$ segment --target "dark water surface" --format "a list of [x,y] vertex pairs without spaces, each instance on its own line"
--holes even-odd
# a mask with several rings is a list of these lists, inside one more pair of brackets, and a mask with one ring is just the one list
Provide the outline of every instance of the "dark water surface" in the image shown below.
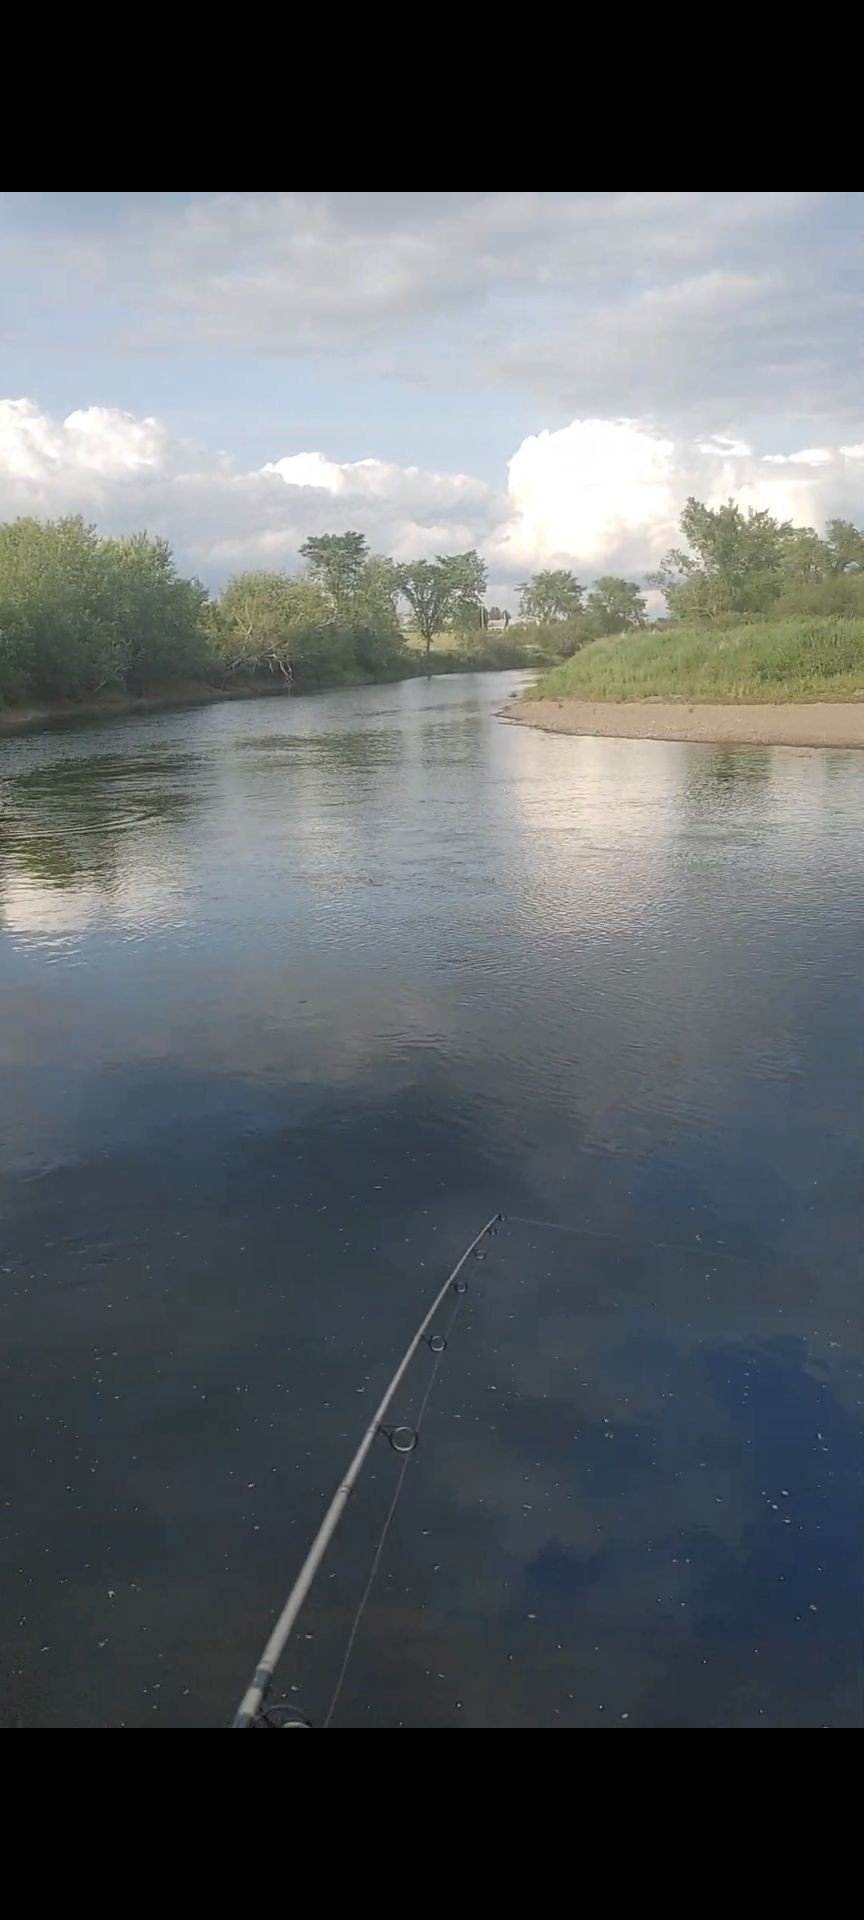
[[[495,1208],[576,1230],[511,1223],[489,1250],[444,1361],[336,1718],[351,1726],[851,1726],[862,1722],[862,962],[864,958],[864,756],[567,739],[508,726],[494,715],[515,677],[495,675],[211,708],[16,740],[0,747],[0,1144],[3,1718],[8,1725],[224,1725],[332,1490],[423,1307],[465,1243]],[[303,1618],[283,1682],[320,1723],[398,1465],[382,1441]],[[398,1410],[407,1419],[426,1377],[421,1363]]]

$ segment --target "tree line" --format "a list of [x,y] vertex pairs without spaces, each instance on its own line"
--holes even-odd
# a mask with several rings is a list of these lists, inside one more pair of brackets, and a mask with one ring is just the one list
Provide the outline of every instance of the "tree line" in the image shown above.
[[[767,510],[744,509],[733,500],[713,508],[689,497],[679,522],[684,545],[670,549],[647,583],[663,592],[668,613],[660,624],[702,626],[733,621],[802,614],[848,617],[864,615],[864,533],[849,520],[832,518],[821,536],[812,528],[779,520]],[[552,623],[567,631],[570,652],[596,638],[641,627],[647,623],[646,601],[637,583],[613,575],[599,578],[590,593],[568,569],[551,569],[536,574],[519,589],[522,619],[542,628]]]
[[671,549],[650,582],[664,592],[670,623],[701,626],[732,621],[803,614],[847,617],[864,615],[864,533],[850,521],[839,518],[829,519],[823,537],[810,528],[778,520],[766,510],[742,509],[733,499],[714,509],[690,497],[679,522],[687,546]]
[[211,681],[219,684],[271,682],[300,689],[391,678],[421,669],[421,655],[407,644],[406,625],[418,634],[427,657],[436,636],[447,629],[464,639],[464,651],[448,654],[448,665],[507,665],[523,658],[521,644],[487,635],[483,598],[488,580],[485,565],[475,551],[402,565],[370,551],[366,537],[355,531],[310,537],[302,547],[303,574],[260,569],[236,575],[214,596],[197,580],[180,576],[169,543],[145,534],[108,538],[75,516],[53,521],[22,519],[0,526],[0,703],[81,701],[114,691],[135,695],[171,684]]
[[475,549],[402,564],[372,552],[364,535],[353,530],[310,536],[300,549],[304,571],[253,570],[237,574],[214,596],[198,581],[180,576],[168,542],[145,534],[107,538],[78,516],[51,521],[24,518],[0,527],[0,702],[8,704],[73,702],[115,692],[135,695],[181,683],[273,683],[301,689],[399,677],[427,664],[436,638],[449,634],[448,667],[514,665],[558,659],[589,637],[588,619],[602,632],[622,618],[645,616],[637,588],[624,582],[598,581],[577,632],[571,617],[583,593],[570,575],[541,573],[522,592],[524,620],[502,635],[488,632],[487,566]]
[[[113,690],[134,694],[175,683],[209,680],[219,684],[273,682],[299,689],[391,678],[426,667],[436,638],[446,632],[457,639],[447,666],[499,666],[551,662],[602,636],[645,625],[647,603],[637,583],[617,576],[601,576],[589,590],[567,569],[542,569],[520,587],[520,617],[503,636],[488,633],[487,566],[475,550],[402,564],[372,552],[364,535],[355,531],[312,536],[302,545],[303,573],[258,570],[237,574],[217,596],[178,573],[169,543],[147,534],[108,538],[76,516],[54,521],[23,519],[0,526],[0,703],[79,701]],[[864,535],[850,521],[832,520],[823,535],[730,502],[716,509],[690,499],[680,520],[685,546],[671,550],[651,583],[663,587],[670,623],[702,624],[791,613],[864,614]],[[409,649],[408,628],[420,642]]]
[[542,631],[552,629],[560,635],[560,652],[571,653],[594,639],[644,626],[647,622],[646,601],[637,583],[619,576],[605,575],[597,579],[590,592],[569,569],[546,569],[535,574],[519,588],[520,614],[524,623]]

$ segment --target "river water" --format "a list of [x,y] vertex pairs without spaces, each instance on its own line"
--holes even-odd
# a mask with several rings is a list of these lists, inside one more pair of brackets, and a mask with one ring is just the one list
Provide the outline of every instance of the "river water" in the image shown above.
[[[222,1726],[229,1718],[319,1518],[418,1316],[468,1239],[497,1208],[512,1216],[479,1266],[445,1356],[333,1723],[345,1726],[852,1726],[862,1722],[862,957],[864,950],[864,755],[547,737],[495,717],[517,677],[502,674],[227,705],[21,738],[0,747],[0,1279],[2,1307],[2,1717],[7,1725]],[[320,1724],[400,1463],[380,1441],[280,1674],[286,1695]],[[428,1377],[425,1350],[396,1410],[408,1420]]]

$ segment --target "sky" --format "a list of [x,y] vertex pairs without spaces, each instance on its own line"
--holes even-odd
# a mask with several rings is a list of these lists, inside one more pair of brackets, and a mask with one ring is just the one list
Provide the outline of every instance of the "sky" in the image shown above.
[[477,546],[488,562],[493,595],[512,605],[518,582],[542,566],[572,566],[585,582],[610,570],[642,581],[671,543],[688,494],[716,503],[730,496],[818,528],[835,513],[864,522],[864,193],[303,193],[16,193],[0,195],[0,518],[80,512],[109,532],[144,527],[173,541],[180,565],[215,587],[240,568],[299,567],[298,548],[310,532],[360,528],[374,549],[407,560]]

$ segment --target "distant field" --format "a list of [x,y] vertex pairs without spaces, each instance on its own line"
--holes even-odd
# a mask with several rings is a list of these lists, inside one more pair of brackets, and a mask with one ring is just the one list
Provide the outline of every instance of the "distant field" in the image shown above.
[[864,619],[791,618],[783,621],[758,623],[725,630],[687,628],[645,631],[596,641],[540,678],[524,697],[528,699],[566,699],[632,701],[656,698],[714,702],[838,701],[864,697]]
[[[432,653],[437,654],[442,652],[458,650],[464,642],[460,636],[452,631],[444,631],[435,637],[432,647]],[[403,636],[408,647],[425,653],[425,641],[417,631],[406,631]]]

